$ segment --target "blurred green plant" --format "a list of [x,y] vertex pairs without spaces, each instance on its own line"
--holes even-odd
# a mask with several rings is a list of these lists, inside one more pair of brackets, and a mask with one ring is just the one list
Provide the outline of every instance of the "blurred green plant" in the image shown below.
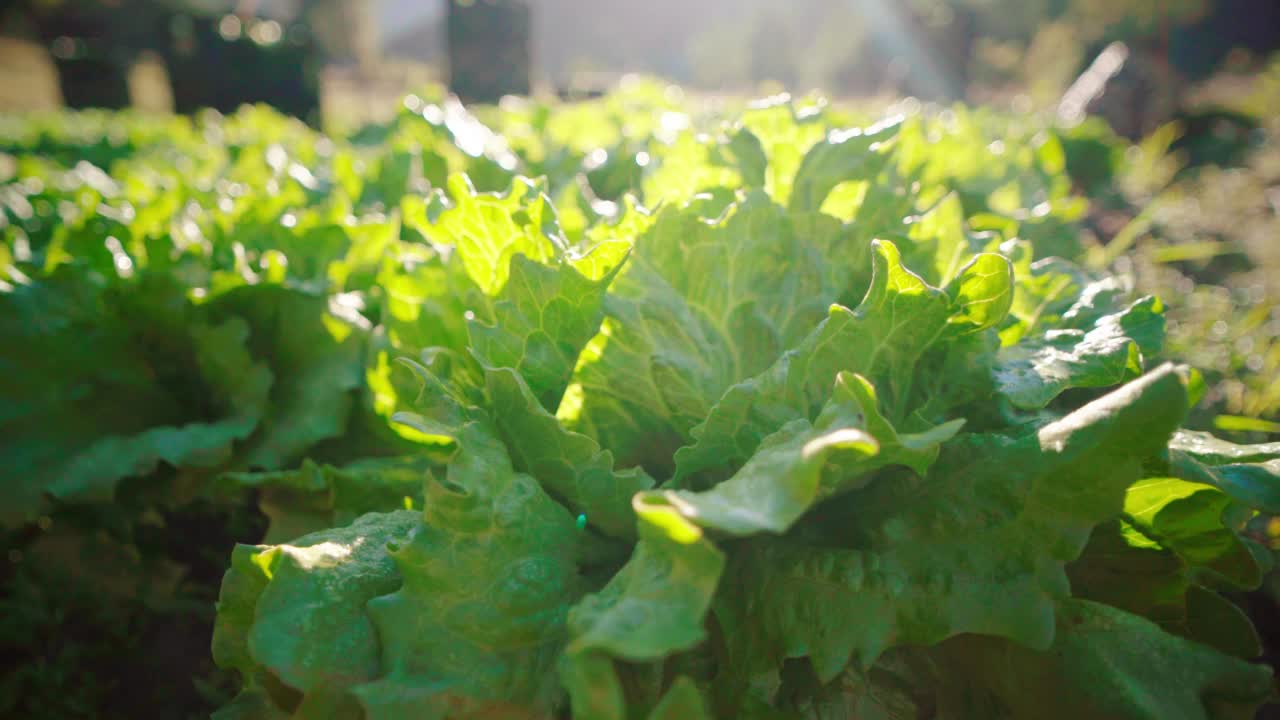
[[1280,256],[1274,241],[1280,231],[1280,130],[1275,118],[1274,88],[1280,59],[1276,58],[1266,71],[1248,80],[1225,73],[1190,94],[1202,103],[1124,152],[1111,189],[1095,188],[1095,208],[1108,208],[1130,219],[1104,246],[1094,246],[1090,261],[1096,266],[1113,266],[1135,274],[1140,287],[1181,301],[1171,307],[1169,352],[1203,369],[1209,384],[1208,396],[1191,420],[1196,426],[1237,432],[1241,438],[1261,437],[1274,432],[1280,412]]

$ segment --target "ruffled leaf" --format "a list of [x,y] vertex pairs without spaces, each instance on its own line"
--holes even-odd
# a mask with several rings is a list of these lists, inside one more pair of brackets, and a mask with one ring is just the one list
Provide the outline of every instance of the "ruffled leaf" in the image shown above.
[[399,509],[421,509],[425,482],[434,463],[427,457],[403,457],[399,458],[369,458],[340,467],[304,460],[299,469],[257,473],[228,473],[221,478],[222,485],[233,488],[249,487],[259,489],[261,510],[272,520],[263,542],[267,544],[280,543],[327,528],[347,525],[362,515],[372,512],[388,512]]
[[882,150],[897,134],[899,122],[895,120],[871,126],[865,129],[855,129],[831,132],[826,138],[809,149],[795,174],[794,186],[778,200],[786,203],[792,212],[817,212],[830,192],[840,183],[875,178],[890,156]]
[[552,268],[516,254],[510,261],[510,279],[497,299],[492,311],[495,322],[491,325],[473,321],[469,324],[470,348],[482,365],[489,368],[513,368],[520,374],[543,407],[553,412],[558,407],[583,347],[598,331],[603,314],[601,305],[605,289],[614,277],[611,273],[596,281],[589,280],[567,264]]
[[808,333],[840,291],[828,285],[822,257],[807,238],[798,237],[785,211],[755,192],[716,221],[701,218],[693,207],[665,210],[638,242],[626,269],[614,283],[605,302],[606,319],[600,335],[588,346],[574,376],[584,399],[575,419],[577,427],[614,451],[623,466],[662,458],[664,447],[673,450],[730,385],[765,370],[783,350]]
[[570,513],[544,493],[534,478],[516,471],[493,425],[481,411],[461,405],[428,370],[418,368],[424,383],[420,415],[401,414],[399,420],[452,443],[455,449],[443,480],[428,486],[423,523],[389,553],[403,581],[399,590],[371,601],[368,609],[381,638],[380,676],[354,690],[369,720],[409,717],[446,717],[550,710],[561,695],[553,673],[565,637],[565,621],[570,604],[580,592],[577,571],[579,532]]
[[1280,443],[1240,445],[1221,440],[1203,432],[1181,430],[1171,439],[1168,450],[1155,465],[1155,471],[1170,474],[1192,482],[1208,484],[1218,488],[1234,499],[1252,508],[1274,514],[1280,514]]
[[[901,265],[898,249],[890,242],[876,242],[873,247],[874,268],[871,287],[856,311],[839,306],[831,306],[829,318],[796,348],[786,353],[767,371],[728,390],[703,423],[691,430],[695,443],[676,453],[676,484],[695,488],[724,475],[753,456],[763,439],[797,418],[813,419],[827,399],[838,372],[847,371],[864,375],[876,388],[882,413],[892,422],[901,422],[928,399],[933,409],[946,404],[936,395],[920,398],[916,385],[929,386],[916,378],[925,355],[932,347],[979,333],[1002,318],[1001,309],[1007,307],[1010,279],[1008,262],[996,255],[977,256],[947,289],[933,288]],[[951,378],[954,384],[965,386],[966,377],[958,373]]]
[[[832,511],[826,547],[809,546],[794,539],[757,541],[736,557],[730,572],[743,591],[727,596],[717,610],[745,677],[790,657],[810,657],[821,679],[834,677],[852,656],[866,668],[886,649],[901,644],[931,644],[957,633],[980,633],[1009,638],[1031,647],[1047,648],[1054,635],[1054,606],[1070,592],[1063,566],[1081,553],[1093,526],[1119,513],[1126,487],[1138,477],[1142,459],[1169,436],[1185,413],[1185,389],[1176,371],[1168,365],[1027,436],[965,435],[948,444],[928,475],[920,480],[906,475],[882,478]],[[838,532],[846,533],[845,548],[829,547]]]
[[291,544],[272,546],[238,546],[223,584],[213,642],[214,659],[220,666],[237,668],[249,679],[263,671],[291,690],[297,706],[280,708],[291,713],[301,706],[318,715],[342,707],[345,690],[378,677],[380,670],[379,632],[364,607],[370,599],[393,591],[401,584],[397,568],[385,547],[388,542],[401,542],[421,521],[421,514],[406,510],[393,513],[367,515],[347,527],[327,530],[294,540]]
[[1063,603],[1059,609],[1053,646],[1043,652],[993,638],[965,637],[944,644],[938,653],[943,659],[939,713],[947,717],[1123,718],[1137,720],[1248,718],[1272,693],[1271,671],[1169,634],[1147,620],[1096,603],[1074,600]]
[[65,501],[109,501],[120,479],[148,474],[162,463],[188,470],[210,472],[231,462],[234,443],[248,439],[268,411],[268,393],[273,387],[273,373],[246,349],[251,327],[238,315],[210,321],[197,312],[170,282],[150,276],[127,288],[105,289],[87,284],[69,267],[41,281],[0,295],[0,332],[6,339],[0,355],[0,386],[7,401],[0,413],[0,471],[4,522],[28,521],[42,510],[46,495]]
[[1044,335],[1001,349],[994,377],[1000,392],[1016,407],[1031,410],[1042,408],[1064,391],[1073,388],[1098,388],[1116,385],[1141,374],[1144,360],[1143,347],[1158,347],[1163,337],[1164,320],[1160,300],[1149,297],[1137,301],[1121,312],[1101,317],[1088,330],[1071,328],[1045,331]]
[[652,487],[654,482],[641,468],[615,471],[613,456],[588,436],[570,431],[540,405],[522,377],[512,369],[486,370],[486,388],[497,426],[503,434],[514,461],[519,467],[538,478],[545,488],[566,503],[570,509],[583,514],[587,522],[613,537],[634,538],[636,518],[632,508],[632,497],[638,492]]
[[343,434],[355,403],[355,392],[363,382],[365,342],[368,321],[333,299],[312,295],[280,286],[261,285],[238,288],[222,295],[209,307],[213,318],[243,317],[252,329],[246,345],[253,356],[270,365],[276,380],[271,387],[267,411],[258,430],[237,453],[236,467],[246,469],[276,470],[297,461],[316,443]]
[[832,397],[812,425],[804,418],[792,421],[764,439],[758,450],[733,477],[705,492],[670,490],[653,493],[650,501],[664,500],[697,525],[740,537],[762,532],[783,533],[817,502],[864,485],[875,470],[892,465],[903,465],[923,474],[937,456],[940,445],[954,436],[964,421],[955,421],[920,434],[902,435],[879,413],[874,388],[863,376],[842,372],[837,378]]
[[426,228],[432,239],[455,248],[470,278],[486,295],[495,296],[507,285],[512,257],[518,254],[542,263],[563,254],[566,245],[557,223],[554,208],[538,183],[523,177],[514,178],[506,195],[477,193],[465,175],[454,175],[449,178],[448,189],[452,206],[440,213],[435,222]]
[[724,555],[704,538],[698,528],[665,506],[642,504],[637,498],[640,540],[631,558],[600,592],[586,597],[573,608],[569,618],[571,640],[567,651],[572,654],[600,651],[615,657],[635,661],[656,660],[693,647],[705,638],[703,620],[725,564]]

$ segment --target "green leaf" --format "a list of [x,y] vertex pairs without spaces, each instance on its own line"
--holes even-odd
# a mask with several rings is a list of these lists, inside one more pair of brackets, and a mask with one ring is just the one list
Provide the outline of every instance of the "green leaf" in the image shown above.
[[751,188],[765,188],[769,164],[765,149],[759,138],[747,128],[739,128],[730,134],[726,142],[718,148],[721,156],[729,165],[737,168],[742,177],[744,186]]
[[1070,592],[1063,566],[1080,555],[1093,527],[1120,512],[1124,489],[1139,476],[1141,460],[1162,444],[1185,414],[1185,390],[1176,369],[1166,366],[1023,438],[966,434],[949,443],[924,479],[905,473],[889,476],[847,497],[831,510],[823,547],[807,545],[795,538],[756,540],[735,557],[728,573],[741,589],[739,597],[727,597],[716,610],[745,674],[775,666],[784,658],[809,656],[821,680],[835,677],[852,656],[865,668],[886,649],[903,644],[931,644],[958,633],[980,633],[1009,638],[1030,647],[1047,648],[1053,637],[1053,607]]
[[1117,519],[1100,525],[1094,530],[1084,552],[1068,568],[1073,594],[1080,598],[1106,604],[1146,618],[1174,633],[1186,625],[1186,594],[1191,585],[1184,561],[1175,554],[1142,535],[1122,520]]
[[948,641],[937,652],[942,658],[944,687],[939,699],[939,713],[947,717],[1122,718],[1136,720],[1247,718],[1272,694],[1271,671],[1166,633],[1151,622],[1104,605],[1075,600],[1063,602],[1058,611],[1057,630],[1052,647],[1043,653],[1000,639],[971,636]]
[[785,212],[760,193],[754,193],[717,220],[705,220],[691,207],[664,210],[638,242],[627,268],[618,277],[605,300],[606,320],[601,332],[588,346],[574,375],[585,399],[575,420],[577,427],[614,451],[623,466],[659,459],[663,448],[674,449],[691,427],[701,421],[725,388],[768,367],[783,350],[807,334],[839,291],[827,286],[822,256],[796,233]]
[[746,161],[746,172],[753,174],[759,169],[754,166],[754,159],[725,153],[715,140],[691,131],[685,131],[672,138],[651,144],[652,167],[641,183],[642,198],[653,208],[664,204],[688,202],[701,192],[732,197],[733,189],[744,185],[744,177],[737,164]]
[[0,475],[4,475],[2,519],[7,523],[32,519],[42,508],[45,496],[76,502],[110,500],[120,479],[148,474],[163,463],[186,470],[209,472],[230,461],[234,442],[247,438],[257,427],[265,411],[273,374],[243,348],[249,330],[242,318],[230,317],[211,323],[195,311],[168,278],[145,276],[135,284],[106,288],[94,286],[67,266],[52,276],[0,295],[0,332],[6,339],[0,358],[0,391],[7,400],[0,412]]
[[1008,316],[1013,298],[1013,278],[1011,265],[1008,260],[999,255],[991,253],[981,253],[974,256],[956,270],[948,270],[948,280],[944,288],[952,303],[952,313],[947,322],[955,330],[967,333],[976,333],[998,326]]
[[562,656],[559,671],[560,679],[571,699],[572,717],[576,720],[623,720],[626,716],[627,703],[621,683],[614,668],[612,660],[603,652],[568,653]]
[[677,678],[658,704],[648,716],[649,720],[707,720],[711,717],[708,713],[702,697],[696,685],[689,678],[682,676]]
[[[372,600],[368,607],[381,639],[382,677],[354,689],[368,718],[450,717],[449,708],[460,707],[477,714],[508,708],[549,709],[559,697],[554,670],[563,643],[565,618],[577,588],[574,545],[578,537],[570,515],[539,491],[531,477],[507,472],[505,478],[473,478],[507,484],[458,491],[446,485],[434,485],[428,495],[426,521],[392,554],[403,579],[403,586],[392,594]],[[451,471],[449,483],[464,483],[463,474]]]
[[[577,587],[575,560],[579,535],[568,513],[544,494],[531,477],[514,472],[504,449],[482,413],[460,405],[426,369],[418,368],[425,384],[420,404],[427,414],[400,418],[424,430],[448,437],[455,450],[444,482],[430,484],[425,515],[406,537],[398,537],[381,556],[394,562],[392,575],[400,590],[368,602],[380,652],[374,677],[362,672],[353,691],[368,718],[491,716],[501,712],[516,718],[553,706],[559,694],[551,672],[565,638],[564,621]],[[303,696],[300,714],[327,712],[354,713],[342,691],[351,684],[331,682],[324,693]]]
[[544,493],[534,478],[516,471],[492,424],[478,409],[463,407],[429,371],[417,368],[424,381],[421,415],[400,415],[398,420],[451,440],[455,450],[443,481],[428,485],[423,524],[390,553],[404,582],[398,591],[371,601],[368,608],[381,638],[381,676],[354,690],[368,718],[446,717],[455,711],[462,715],[525,709],[544,713],[557,703],[560,692],[553,673],[563,644],[569,604],[580,593],[577,564],[580,535],[569,512]]
[[792,213],[790,219],[798,237],[806,239],[823,259],[822,268],[825,274],[824,286],[834,289],[833,302],[848,306],[855,306],[864,297],[870,282],[873,266],[872,255],[872,244],[875,234],[868,226],[855,223],[842,223],[834,217],[822,212],[805,213]]
[[1167,452],[1156,465],[1156,470],[1190,481],[1214,486],[1238,501],[1252,508],[1273,514],[1280,514],[1280,442],[1254,445],[1239,445],[1222,440],[1203,432],[1181,430],[1172,438]]
[[569,431],[539,403],[521,376],[510,368],[486,370],[486,389],[495,420],[518,467],[536,477],[546,489],[565,503],[575,512],[584,514],[587,522],[613,537],[634,538],[636,518],[631,504],[633,495],[654,485],[653,480],[639,467],[616,472],[612,454],[588,436]]
[[354,404],[354,392],[362,385],[367,320],[345,308],[341,299],[316,296],[279,286],[245,286],[224,294],[208,306],[212,317],[242,317],[250,326],[249,353],[270,365],[274,376],[267,411],[257,431],[237,452],[236,464],[239,468],[273,470],[291,465],[319,441],[339,436],[345,429]]
[[[695,443],[676,453],[676,483],[683,487],[699,487],[726,474],[750,459],[764,438],[797,418],[813,419],[827,399],[839,371],[863,374],[876,388],[882,413],[894,424],[906,419],[926,399],[939,409],[946,409],[941,394],[919,395],[921,367],[927,351],[961,335],[978,332],[995,322],[1008,294],[1008,262],[995,255],[979,255],[947,289],[933,288],[901,265],[897,247],[887,241],[873,244],[874,270],[870,289],[856,311],[832,305],[829,317],[797,347],[787,352],[765,373],[730,388],[711,410],[706,420],[691,431]],[[954,373],[949,379],[953,385],[965,385],[965,379]]]
[[365,513],[422,508],[423,488],[433,463],[427,457],[402,457],[398,458],[369,458],[340,467],[304,460],[299,469],[257,473],[227,473],[220,480],[226,486],[258,488],[261,510],[272,520],[263,542],[267,544],[280,543],[327,528],[347,525]]
[[[653,225],[656,217],[633,196],[629,194],[620,201],[616,216],[596,223],[587,228],[585,235],[592,250],[583,256],[573,259],[574,266],[588,278],[601,279],[612,272],[612,266],[608,263],[599,261],[612,260],[614,252],[629,255],[636,239],[642,235]],[[613,253],[603,250],[614,246]]]
[[[569,692],[572,717],[593,720],[621,720],[651,717],[671,694],[676,693],[668,705],[675,712],[690,712],[701,702],[697,687],[692,685],[685,676],[677,677],[674,684],[669,680],[678,670],[677,664],[672,662],[628,663],[609,659],[603,652],[591,651],[583,653],[571,653],[563,655],[560,669],[562,683]],[[676,690],[681,684],[690,686]]]
[[918,435],[900,435],[877,409],[875,390],[864,377],[842,372],[836,379],[832,397],[812,425],[805,418],[794,420],[763,440],[756,452],[733,477],[705,492],[665,491],[652,493],[648,502],[665,501],[697,525],[740,537],[762,532],[783,533],[817,502],[864,485],[873,471],[891,465],[905,465],[923,474],[937,456],[940,445],[954,436],[964,421],[955,421]]
[[1264,653],[1262,641],[1249,616],[1235,603],[1219,594],[1203,587],[1193,586],[1188,589],[1186,600],[1186,630],[1184,636],[1232,656],[1247,660],[1254,660]]
[[283,546],[238,546],[223,584],[213,641],[214,659],[220,666],[237,668],[248,677],[260,667],[301,696],[300,705],[315,713],[341,705],[343,691],[379,676],[379,632],[364,606],[370,599],[391,592],[401,584],[397,568],[384,546],[389,542],[400,542],[422,519],[419,513],[400,511],[395,513],[366,515],[350,525],[305,536]]
[[[174,538],[228,512],[227,533],[251,532],[235,503],[253,497],[273,520],[265,545],[236,547],[219,603],[213,654],[243,682],[218,717],[365,720],[737,718],[1246,718],[1275,682],[1232,657],[1259,660],[1258,635],[1236,602],[1275,561],[1259,541],[1280,511],[1280,451],[1169,433],[1206,386],[1165,368],[1109,394],[1160,355],[1164,327],[1158,302],[1135,301],[1131,280],[1077,267],[1089,202],[1077,188],[1107,189],[1079,173],[1081,150],[1119,162],[1125,145],[1105,132],[1058,132],[1031,117],[955,105],[860,129],[870,109],[781,96],[754,103],[686,101],[664,81],[628,81],[606,97],[565,104],[532,97],[469,110],[437,86],[407,97],[393,119],[327,138],[266,108],[169,121],[102,113],[0,118],[0,514],[18,523],[0,598],[0,634],[22,650],[0,696],[0,716],[86,715],[112,692],[166,711],[193,688],[157,673],[141,688],[94,681],[95,659],[115,653],[133,665],[183,675],[153,652],[120,653],[199,620],[208,549]],[[1160,219],[1149,208],[1103,254],[1114,255]],[[405,357],[420,361],[421,389],[398,372]],[[200,696],[220,696],[220,684],[196,679]],[[152,617],[121,623],[126,605]],[[84,629],[112,642],[81,643]]]
[[955,276],[969,258],[982,248],[968,236],[964,208],[958,194],[950,193],[932,208],[911,220],[908,230],[909,244],[904,251],[908,262],[919,267],[927,279],[938,284],[945,284]]
[[453,256],[438,252],[424,244],[415,246],[383,265],[378,280],[382,296],[379,316],[391,346],[414,356],[427,347],[444,347],[460,352],[466,347],[468,335],[467,310],[487,314],[488,300],[467,275],[461,263]]
[[732,477],[709,490],[697,493],[678,490],[659,491],[648,495],[647,502],[667,502],[692,521],[703,527],[736,536],[743,536],[763,532],[782,533],[792,526],[822,495],[833,492],[834,481],[824,482],[823,471],[841,455],[862,459],[874,456],[879,448],[875,438],[852,426],[831,428],[829,420],[812,427],[807,420],[800,419],[784,425],[780,430],[764,439],[756,454]]
[[230,412],[242,422],[258,420],[267,403],[273,381],[272,374],[262,363],[255,363],[245,348],[250,331],[246,323],[238,318],[231,318],[218,326],[198,326],[192,329],[192,337],[201,374],[210,385],[226,394],[222,401]]
[[575,654],[600,651],[617,658],[634,661],[652,661],[694,647],[706,637],[703,623],[725,563],[724,555],[704,538],[700,530],[668,507],[637,502],[640,540],[631,558],[599,593],[585,596],[569,614],[570,643],[566,651]]
[[794,187],[790,193],[774,194],[780,202],[788,202],[792,212],[815,212],[819,210],[827,196],[838,184],[853,180],[868,180],[874,178],[885,164],[888,156],[882,150],[897,134],[900,123],[894,120],[865,128],[831,132],[826,138],[809,149],[795,174]]
[[1001,349],[994,377],[1000,392],[1016,407],[1031,410],[1043,408],[1065,390],[1073,388],[1095,388],[1113,386],[1142,373],[1144,359],[1143,348],[1158,347],[1163,335],[1164,320],[1159,300],[1149,297],[1137,301],[1121,312],[1100,317],[1088,331],[1073,328],[1046,331],[1043,335]]
[[1260,652],[1258,637],[1247,617],[1229,601],[1207,588],[1230,590],[1253,589],[1261,583],[1263,568],[1240,533],[1244,528],[1227,524],[1232,499],[1213,487],[1167,478],[1141,480],[1126,491],[1124,519],[1098,527],[1081,558],[1068,569],[1076,595],[1112,605],[1159,623],[1166,630],[1244,658],[1255,658]]
[[[1004,346],[1011,346],[1023,339],[1036,338],[1056,330],[1072,330],[1089,331],[1106,315],[1122,313],[1131,302],[1132,284],[1121,277],[1093,275],[1071,262],[1056,256],[1034,260],[1036,247],[1027,240],[1011,240],[999,244],[999,251],[1010,258],[1015,268],[1015,296],[1011,311],[1016,321],[1001,329],[1001,336]],[[1163,321],[1150,315],[1139,315],[1131,325],[1135,332],[1132,336],[1144,354],[1153,355],[1160,351],[1164,336]],[[1154,310],[1159,312],[1163,309],[1157,304]]]
[[1257,634],[1248,618],[1231,602],[1215,592],[1196,584],[1208,579],[1203,569],[1190,565],[1185,557],[1165,548],[1124,521],[1114,521],[1098,526],[1082,556],[1068,567],[1073,593],[1080,598],[1106,604],[1146,618],[1170,632],[1218,649],[1223,652],[1246,659],[1256,658],[1261,651]]
[[261,546],[238,545],[232,550],[229,567],[224,575],[217,604],[217,613],[212,642],[212,657],[220,667],[237,669],[245,680],[253,679],[258,669],[258,663],[254,658],[249,646],[249,638],[254,622],[258,602],[273,577],[273,564],[279,554]]
[[785,95],[780,95],[751,104],[741,115],[741,125],[759,141],[767,162],[764,171],[763,189],[780,205],[788,205],[794,183],[807,152],[822,139],[827,130],[820,114],[812,108],[802,108]]
[[613,276],[609,274],[597,281],[589,281],[570,266],[548,267],[519,255],[511,257],[510,278],[493,307],[494,324],[488,325],[474,320],[469,324],[470,348],[482,365],[488,368],[514,368],[523,378],[544,408],[553,411],[558,407],[582,348],[597,332],[603,315],[601,303],[605,290]]
[[455,247],[469,276],[484,293],[495,297],[507,283],[511,258],[518,253],[536,261],[543,262],[562,255],[565,249],[565,242],[557,223],[553,206],[540,185],[526,178],[514,177],[509,191],[504,195],[477,193],[466,176],[454,175],[449,178],[448,189],[452,206],[440,214],[435,223],[428,228],[431,237],[438,242]]
[[1263,419],[1230,415],[1217,415],[1214,419],[1214,428],[1226,431],[1267,433],[1271,434],[1280,433],[1280,423],[1269,421]]
[[342,260],[329,265],[327,274],[333,285],[346,291],[365,290],[376,283],[380,268],[388,253],[392,251],[401,232],[400,222],[369,222],[338,229],[340,233],[350,238],[350,246]]
[[1262,581],[1262,571],[1253,555],[1235,531],[1225,525],[1223,518],[1232,503],[1231,497],[1213,487],[1170,478],[1155,478],[1140,481],[1126,491],[1125,519],[1142,536],[1175,553],[1191,568],[1212,573],[1211,579],[1223,580],[1235,589],[1255,589]]

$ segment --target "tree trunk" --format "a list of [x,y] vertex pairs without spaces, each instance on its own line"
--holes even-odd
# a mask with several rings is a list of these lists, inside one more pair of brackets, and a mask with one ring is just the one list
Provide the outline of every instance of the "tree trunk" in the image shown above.
[[71,109],[97,108],[118,109],[130,106],[128,75],[131,53],[111,31],[112,26],[91,13],[82,14],[67,10],[57,16],[41,18],[38,22],[41,38],[51,50],[57,71],[63,103]]
[[530,89],[531,37],[531,19],[529,5],[523,0],[450,0],[448,7],[447,28],[450,88],[465,102],[494,102],[508,94],[528,94]]
[[233,112],[245,103],[263,103],[314,124],[319,122],[319,54],[311,35],[303,28],[285,26],[280,39],[268,45],[261,45],[242,34],[224,39],[216,27],[216,18],[194,18],[189,22],[178,22],[163,53],[172,85],[175,112],[189,114],[203,108],[212,108],[224,113]]

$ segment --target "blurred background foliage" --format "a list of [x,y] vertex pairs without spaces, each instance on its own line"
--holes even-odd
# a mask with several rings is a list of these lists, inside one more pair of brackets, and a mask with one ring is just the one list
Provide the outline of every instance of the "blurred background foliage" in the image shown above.
[[[1269,0],[831,0],[702,0],[694,4],[677,1],[485,0],[478,5],[523,6],[530,12],[526,65],[533,87],[546,92],[607,88],[625,73],[654,74],[694,89],[750,95],[778,85],[796,94],[818,89],[830,96],[911,95],[929,100],[1029,98],[1036,106],[1053,106],[1082,69],[1111,41],[1123,40],[1163,88],[1146,88],[1148,98],[1179,89],[1166,86],[1203,80],[1223,68],[1256,69],[1280,37],[1280,7]],[[285,42],[294,27],[305,28],[314,41],[330,93],[382,91],[391,100],[425,77],[447,79],[450,8],[478,3],[440,0],[16,0],[5,5],[1,35],[11,44],[1,68],[16,69],[17,42],[51,45],[58,33],[42,33],[41,20],[84,14],[133,47],[160,53],[166,25],[204,19],[241,18],[240,26],[218,27],[247,37],[260,20],[281,24]],[[47,102],[50,93],[9,88],[0,107]],[[496,32],[488,46],[496,53],[512,40]]]

